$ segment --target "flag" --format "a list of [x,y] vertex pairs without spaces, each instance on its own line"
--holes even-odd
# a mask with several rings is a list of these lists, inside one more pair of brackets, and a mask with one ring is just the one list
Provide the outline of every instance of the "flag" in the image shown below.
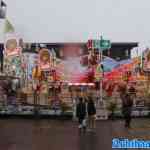
[[13,26],[7,18],[5,21],[4,32],[5,34],[14,32],[14,27]]

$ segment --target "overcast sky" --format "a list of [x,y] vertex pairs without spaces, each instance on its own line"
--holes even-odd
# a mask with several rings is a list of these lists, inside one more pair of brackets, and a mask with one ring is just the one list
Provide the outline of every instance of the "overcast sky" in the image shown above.
[[150,0],[5,0],[8,6],[7,15],[10,21],[13,23],[17,33],[23,37],[25,41],[36,42],[81,42],[86,41],[90,38],[98,38],[101,34],[105,37],[115,42],[141,42],[150,43],[150,19],[149,15],[150,9]]

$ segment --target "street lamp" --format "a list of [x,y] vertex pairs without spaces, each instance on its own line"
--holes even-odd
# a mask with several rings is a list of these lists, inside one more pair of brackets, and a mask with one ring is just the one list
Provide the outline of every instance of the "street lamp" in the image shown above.
[[4,19],[6,17],[6,13],[7,5],[1,0],[0,1],[0,19]]

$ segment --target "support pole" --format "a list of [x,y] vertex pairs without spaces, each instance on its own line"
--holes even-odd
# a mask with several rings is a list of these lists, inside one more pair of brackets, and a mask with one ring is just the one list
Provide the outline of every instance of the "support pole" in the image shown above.
[[[100,81],[100,102],[104,101],[103,100],[103,88],[102,90],[103,86],[103,82],[102,84],[103,78],[102,76],[102,79]],[[101,54],[100,59],[102,63],[103,56],[103,52],[101,50],[100,54],[100,56]]]

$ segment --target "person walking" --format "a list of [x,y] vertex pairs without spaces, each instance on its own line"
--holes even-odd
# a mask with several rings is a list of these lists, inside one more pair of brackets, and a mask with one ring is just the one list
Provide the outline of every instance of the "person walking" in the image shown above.
[[86,124],[85,122],[86,116],[86,106],[85,101],[84,103],[82,96],[81,98],[80,96],[79,101],[76,107],[76,115],[79,121],[79,129],[82,130],[82,128],[85,132],[86,128]]
[[88,99],[87,109],[89,122],[89,129],[92,129],[92,131],[95,127],[95,122],[96,108],[94,102],[91,96],[89,96]]
[[133,104],[135,107],[136,103],[136,88],[132,85],[131,85],[128,90],[129,93],[131,98],[133,100]]
[[122,111],[125,121],[125,127],[130,128],[131,119],[131,115],[133,103],[133,101],[128,93],[124,93],[126,94],[122,95]]

